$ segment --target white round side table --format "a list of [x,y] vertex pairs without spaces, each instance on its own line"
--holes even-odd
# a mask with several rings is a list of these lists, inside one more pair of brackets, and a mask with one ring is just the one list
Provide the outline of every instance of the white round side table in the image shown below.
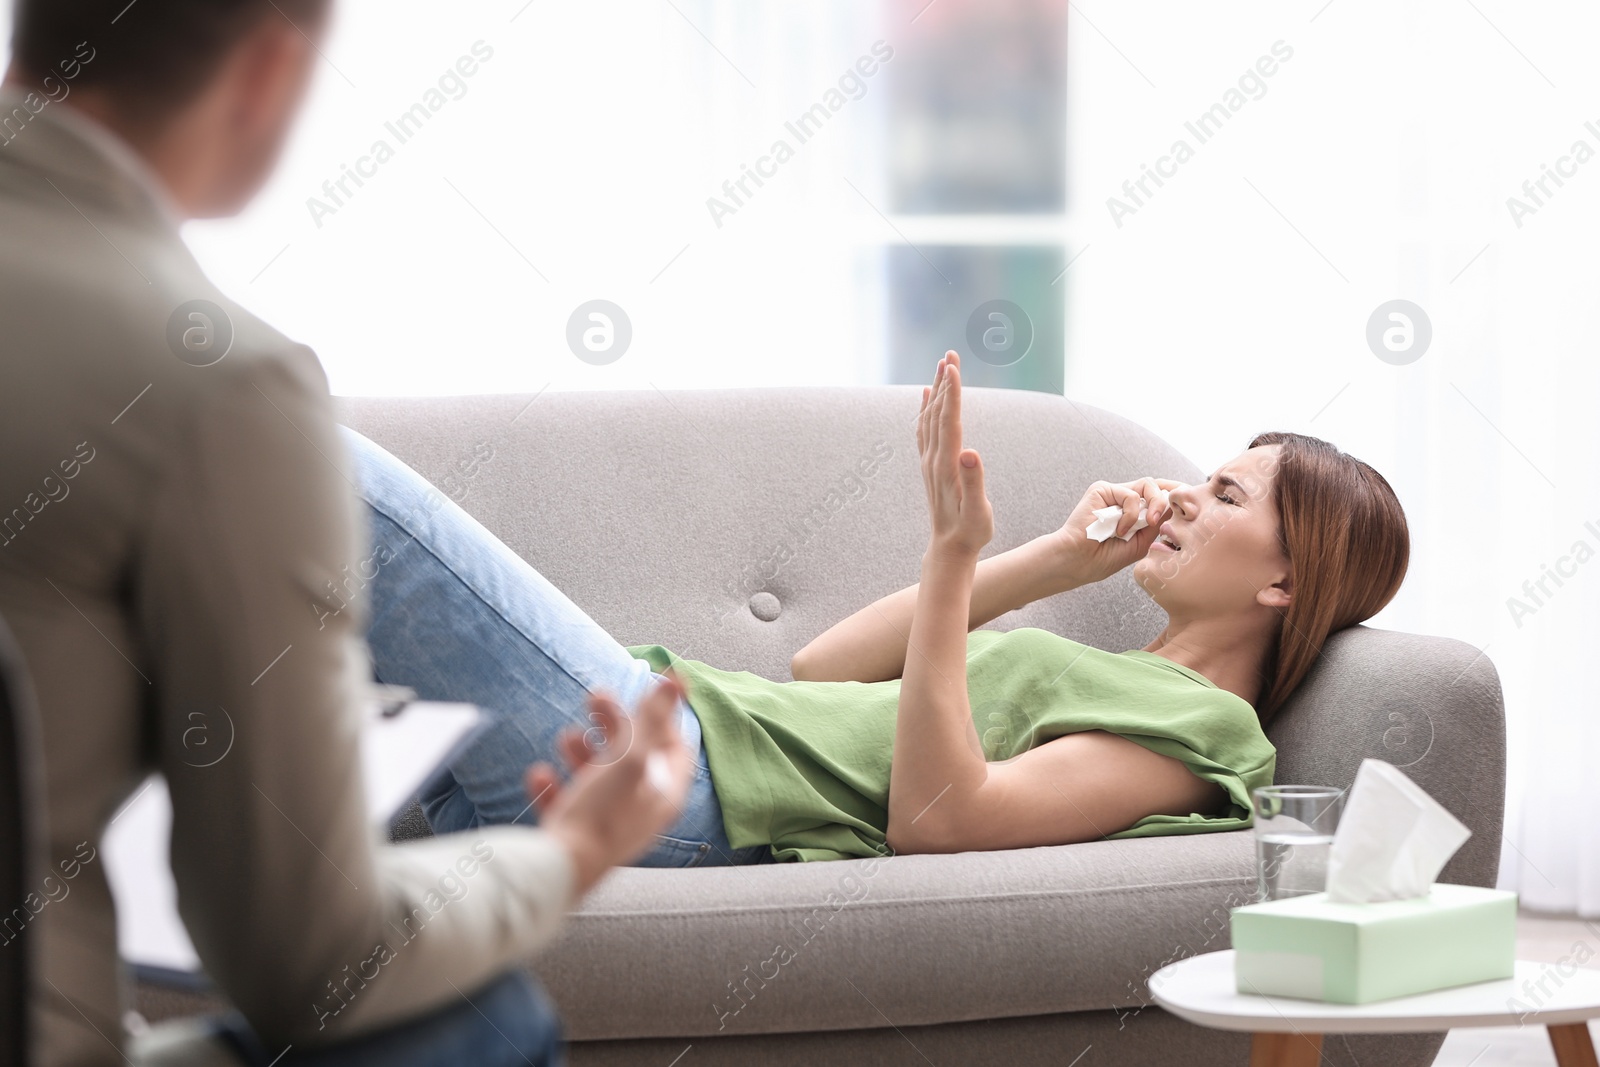
[[1253,1033],[1250,1067],[1300,1067],[1319,1064],[1323,1034],[1425,1032],[1455,1028],[1516,1025],[1530,1021],[1547,1028],[1559,1067],[1597,1067],[1596,1053],[1586,1025],[1589,1019],[1600,1017],[1600,970],[1570,966],[1566,975],[1557,965],[1517,960],[1513,977],[1356,1005],[1236,992],[1234,953],[1231,949],[1195,956],[1171,964],[1152,974],[1147,984],[1157,1005],[1187,1021],[1212,1028]]

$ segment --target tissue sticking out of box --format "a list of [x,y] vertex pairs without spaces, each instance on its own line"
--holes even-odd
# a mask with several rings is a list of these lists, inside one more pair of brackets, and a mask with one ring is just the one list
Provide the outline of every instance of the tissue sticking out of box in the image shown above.
[[[1093,511],[1094,520],[1086,527],[1087,535],[1097,542],[1104,542],[1114,534],[1123,512],[1122,505],[1112,505]],[[1137,520],[1126,535],[1119,535],[1119,540],[1128,541],[1133,535],[1147,526],[1148,505],[1142,497],[1141,504]],[[1169,495],[1167,490],[1158,490],[1163,500],[1167,500]]]
[[1416,898],[1428,895],[1443,866],[1471,834],[1470,830],[1393,764],[1368,757],[1362,761],[1336,829],[1328,857],[1326,890],[1329,901],[1356,903]]

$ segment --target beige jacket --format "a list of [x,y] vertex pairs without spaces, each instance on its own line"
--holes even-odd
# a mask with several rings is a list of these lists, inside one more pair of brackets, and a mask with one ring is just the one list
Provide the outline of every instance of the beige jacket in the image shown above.
[[[395,846],[368,831],[357,753],[358,701],[368,676],[364,606],[330,616],[318,603],[364,555],[365,523],[316,357],[235,305],[208,281],[138,172],[51,104],[7,90],[0,97],[0,603],[26,657],[41,710],[50,866],[29,900],[0,902],[0,943],[26,924],[43,961],[33,995],[41,1064],[120,1064],[126,990],[118,973],[114,911],[98,853],[100,835],[117,806],[152,768],[166,775],[175,807],[171,857],[182,917],[209,974],[272,1045],[310,1046],[454,1002],[548,941],[575,902],[573,860],[559,841],[540,830],[505,826]],[[219,362],[184,347],[184,331],[205,325],[175,311],[191,300],[213,301],[232,320],[233,342]]]

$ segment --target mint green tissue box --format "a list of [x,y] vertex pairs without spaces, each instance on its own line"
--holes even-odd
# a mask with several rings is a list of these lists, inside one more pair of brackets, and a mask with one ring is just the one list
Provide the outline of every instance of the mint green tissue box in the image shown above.
[[1514,975],[1516,892],[1456,884],[1434,883],[1427,897],[1366,903],[1330,902],[1325,891],[1231,908],[1230,921],[1237,991],[1350,1004],[1359,1004]]

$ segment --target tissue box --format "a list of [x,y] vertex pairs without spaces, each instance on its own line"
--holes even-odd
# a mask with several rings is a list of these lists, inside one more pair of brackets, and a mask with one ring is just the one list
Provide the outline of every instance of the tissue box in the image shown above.
[[1513,976],[1516,892],[1435,882],[1427,897],[1366,903],[1330,902],[1322,892],[1231,908],[1230,921],[1237,991],[1354,1004]]

